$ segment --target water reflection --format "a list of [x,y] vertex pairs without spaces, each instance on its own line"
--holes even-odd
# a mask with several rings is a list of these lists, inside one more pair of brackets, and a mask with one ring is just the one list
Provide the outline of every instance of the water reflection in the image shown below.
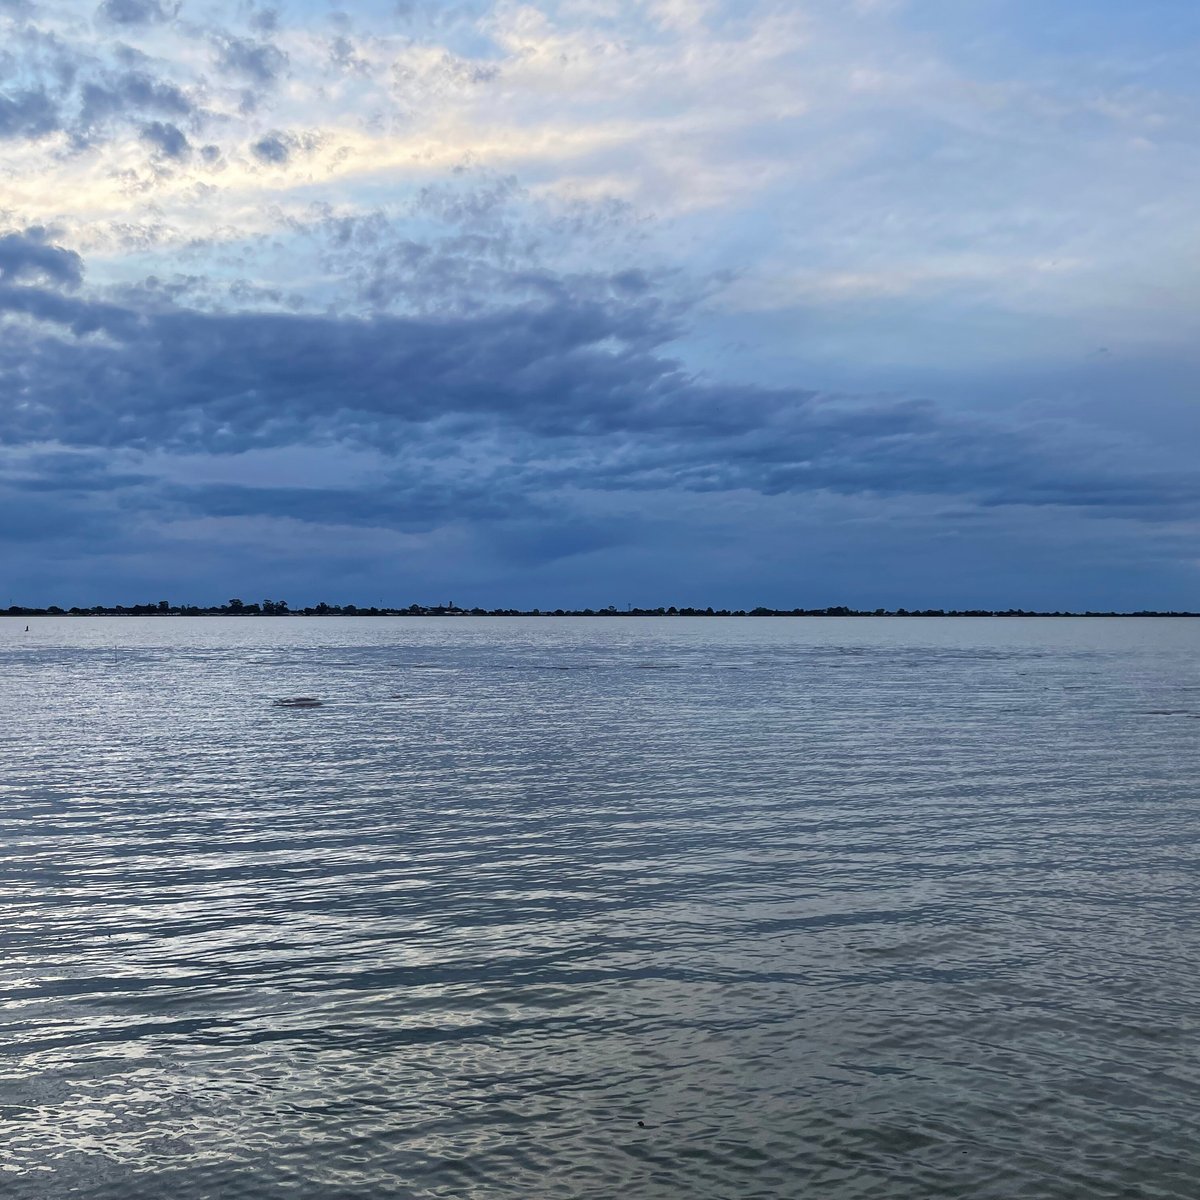
[[[206,620],[43,621],[20,643],[0,628],[0,890],[3,924],[0,1166],[7,1195],[57,1196],[544,1197],[1052,1197],[1198,1194],[1200,1167],[1192,1143],[1197,966],[1195,873],[1200,757],[1191,721],[1155,715],[1194,707],[1200,628],[1189,622],[493,621]],[[289,711],[271,700],[312,694],[326,701],[319,712]]]

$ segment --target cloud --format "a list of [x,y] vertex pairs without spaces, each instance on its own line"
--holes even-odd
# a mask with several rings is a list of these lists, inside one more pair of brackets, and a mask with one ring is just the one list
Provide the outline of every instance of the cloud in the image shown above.
[[140,135],[142,139],[156,148],[164,157],[177,160],[186,158],[192,149],[188,140],[179,128],[173,124],[155,121],[143,126]]
[[271,42],[248,39],[221,32],[215,39],[218,69],[225,73],[238,76],[262,87],[272,86],[280,74],[287,68],[288,56]]
[[289,161],[294,143],[287,135],[279,132],[271,132],[251,144],[251,153],[261,162],[273,165],[284,165]]
[[426,481],[399,479],[371,487],[263,487],[229,484],[214,484],[188,487],[168,486],[163,497],[195,516],[228,517],[266,516],[288,518],[312,524],[380,527],[407,530],[428,530],[453,522],[499,522],[548,516],[545,506],[515,490],[496,489],[483,479],[453,482],[431,478]]
[[[4,48],[0,50],[0,73],[8,84],[0,94],[0,138],[12,143],[10,154],[22,155],[20,174],[22,181],[44,169],[48,161],[70,171],[77,151],[102,145],[123,129],[155,116],[177,118],[196,115],[194,106],[182,88],[165,74],[163,65],[123,42],[91,44],[73,36],[75,29],[55,23],[40,24],[41,14],[35,12],[31,21],[10,27]],[[65,154],[62,140],[49,135],[66,133],[70,152]],[[5,199],[0,188],[0,204]]]
[[31,227],[24,230],[0,235],[0,285],[38,280],[69,287],[77,287],[82,279],[84,262],[76,252],[53,244],[49,241],[50,231],[42,227]]
[[[92,486],[98,502],[171,524],[220,522],[223,529],[338,528],[416,536],[477,521],[515,562],[522,546],[602,544],[632,514],[671,509],[684,539],[717,527],[716,510],[741,514],[729,548],[769,512],[785,547],[788,513],[831,502],[847,521],[891,520],[917,503],[954,508],[953,528],[994,523],[1026,508],[1075,531],[1093,514],[1160,530],[1197,518],[1198,498],[1182,448],[1193,440],[1195,274],[1181,248],[1194,242],[1195,94],[1183,39],[1126,55],[1110,17],[1055,16],[1055,28],[1087,32],[1090,58],[1019,13],[1003,39],[971,7],[929,15],[908,4],[651,3],[416,3],[335,14],[311,7],[191,6],[180,20],[170,0],[92,0],[78,6],[0,5],[0,135],[6,153],[0,212],[15,232],[0,235],[0,392],[12,398],[0,436],[23,450],[56,443],[83,457],[156,457],[150,481],[81,475],[78,489],[48,459],[10,486],[28,499],[38,472],[73,504]],[[300,446],[314,454],[314,479],[263,484],[245,466],[252,453],[279,455]],[[368,448],[389,462],[367,483],[331,461],[340,447]],[[182,481],[171,474],[186,457],[208,455],[229,466],[230,478]],[[1106,362],[1073,365],[1100,344]],[[1130,433],[1122,448],[1104,427]]]
[[155,113],[171,116],[184,116],[190,114],[193,106],[181,89],[172,83],[157,79],[143,71],[128,71],[117,73],[110,73],[93,82],[85,83],[81,90],[80,120],[85,128],[93,128],[114,117],[133,119],[144,113]]
[[176,9],[164,7],[160,0],[104,0],[97,11],[102,19],[117,25],[133,26],[166,21],[175,15]]
[[[625,274],[614,280],[549,280],[542,299],[482,313],[352,318],[313,313],[198,311],[152,289],[123,303],[63,295],[47,286],[0,287],[0,309],[41,323],[11,328],[0,353],[0,384],[21,388],[23,402],[3,429],[8,443],[229,455],[257,448],[336,444],[369,448],[410,465],[377,492],[339,486],[326,491],[225,486],[192,493],[221,515],[284,515],[303,520],[365,521],[448,520],[455,511],[490,520],[521,496],[643,494],[959,496],[986,507],[1055,506],[1157,519],[1195,508],[1200,493],[1194,480],[1141,475],[1105,444],[1061,423],[1024,426],[952,414],[924,401],[824,397],[812,391],[705,381],[668,354],[678,314]],[[3,241],[14,277],[77,284],[80,264],[36,231]]]
[[60,128],[60,118],[56,107],[45,88],[38,87],[7,93],[0,92],[0,138],[40,138]]
[[0,483],[13,489],[41,493],[73,493],[83,496],[126,489],[154,482],[155,477],[150,473],[116,469],[107,456],[91,452],[37,451],[20,457],[11,457],[6,461],[0,458]]
[[279,24],[279,9],[272,7],[252,8],[248,19],[251,26],[260,32],[269,33],[275,31]]

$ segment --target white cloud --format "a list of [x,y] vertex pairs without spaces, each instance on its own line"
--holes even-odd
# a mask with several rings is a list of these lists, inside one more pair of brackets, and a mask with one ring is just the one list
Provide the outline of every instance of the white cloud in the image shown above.
[[[1200,163],[1194,133],[1195,99],[1135,71],[1108,78],[1091,63],[1058,60],[1055,78],[1016,59],[994,61],[985,77],[953,45],[909,29],[909,6],[888,2],[718,5],[710,0],[652,0],[640,5],[574,0],[556,5],[494,3],[475,21],[403,23],[356,14],[353,24],[283,23],[274,31],[253,27],[232,8],[196,7],[183,19],[122,30],[143,69],[183,89],[195,108],[176,123],[198,151],[179,161],[156,160],[134,114],[80,148],[67,129],[39,139],[8,141],[0,182],[0,207],[15,225],[56,222],[81,246],[117,258],[132,246],[139,269],[162,249],[259,239],[320,200],[347,211],[403,210],[412,189],[481,169],[518,175],[534,204],[624,205],[650,256],[704,276],[724,270],[738,277],[722,302],[748,312],[941,292],[1010,311],[1139,324],[1139,312],[1161,315],[1196,299],[1183,270],[1196,244],[1196,221],[1176,198],[1192,194]],[[114,41],[96,52],[89,7],[64,4],[42,15],[41,49],[115,66],[123,53]],[[244,72],[217,70],[229,41],[269,55],[279,72],[248,97]],[[288,138],[288,155],[254,153],[270,137]]]

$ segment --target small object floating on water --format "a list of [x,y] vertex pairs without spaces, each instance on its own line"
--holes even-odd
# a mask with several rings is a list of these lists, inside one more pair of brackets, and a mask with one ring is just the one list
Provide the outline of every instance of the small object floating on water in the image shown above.
[[276,699],[272,702],[276,706],[294,708],[310,708],[322,706],[323,701],[316,697],[304,696],[294,697]]

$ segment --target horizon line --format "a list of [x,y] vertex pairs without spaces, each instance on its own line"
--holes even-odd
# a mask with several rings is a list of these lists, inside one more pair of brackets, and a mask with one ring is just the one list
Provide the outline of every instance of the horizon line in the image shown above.
[[1050,610],[1015,608],[999,609],[889,608],[859,609],[842,605],[813,608],[778,608],[759,605],[751,609],[684,606],[641,607],[628,604],[623,610],[611,605],[599,608],[518,608],[445,605],[371,606],[350,604],[331,605],[324,602],[292,609],[285,600],[248,604],[236,599],[222,605],[173,605],[166,601],[134,605],[44,606],[9,605],[0,615],[10,617],[66,616],[287,617],[301,616],[314,617],[345,616],[355,617],[472,616],[511,617],[702,617],[821,617],[866,618],[870,617],[977,618],[994,617],[1099,618],[1183,618],[1200,616],[1200,612],[1185,610]]

